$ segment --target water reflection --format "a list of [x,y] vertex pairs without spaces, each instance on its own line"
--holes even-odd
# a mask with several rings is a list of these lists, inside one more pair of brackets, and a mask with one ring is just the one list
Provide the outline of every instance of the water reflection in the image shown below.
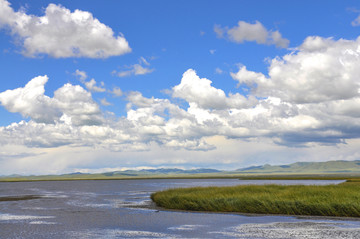
[[130,180],[108,181],[77,181],[0,183],[1,192],[0,197],[31,195],[40,195],[40,197],[27,200],[15,201],[0,201],[0,238],[162,238],[360,238],[360,221],[347,219],[303,218],[280,216],[253,216],[217,213],[208,213],[169,211],[155,209],[151,207],[150,193],[169,188],[203,186],[230,186],[244,184],[327,184],[339,183],[344,181],[294,180],[256,180],[218,179],[170,179],[168,180]]

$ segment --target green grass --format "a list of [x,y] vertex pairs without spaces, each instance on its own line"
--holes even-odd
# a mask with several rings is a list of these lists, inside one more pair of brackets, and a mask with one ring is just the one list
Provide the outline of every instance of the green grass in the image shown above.
[[280,185],[246,185],[231,187],[212,187],[202,188],[200,187],[194,188],[172,189],[152,194],[151,198],[158,206],[170,209],[174,209],[198,211],[227,212],[269,214],[302,215],[352,217],[360,217],[360,182],[347,182],[339,185],[313,186],[297,185],[284,186]]

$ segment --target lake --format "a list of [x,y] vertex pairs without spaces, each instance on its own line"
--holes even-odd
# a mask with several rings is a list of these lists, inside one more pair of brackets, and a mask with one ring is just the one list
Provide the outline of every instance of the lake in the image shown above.
[[0,182],[0,234],[0,238],[124,238],[327,238],[360,238],[360,220],[354,219],[341,219],[314,217],[242,215],[236,214],[187,212],[161,210],[153,207],[150,198],[150,193],[169,188],[203,186],[231,186],[243,184],[333,184],[343,182],[338,180],[248,180],[226,179],[150,179],[147,180],[66,181],[20,182]]

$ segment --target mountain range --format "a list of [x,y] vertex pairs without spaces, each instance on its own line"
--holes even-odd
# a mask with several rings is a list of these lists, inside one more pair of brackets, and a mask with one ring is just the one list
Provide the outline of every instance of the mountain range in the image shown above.
[[268,164],[261,166],[256,166],[238,169],[237,172],[245,173],[258,174],[256,173],[265,174],[317,174],[321,173],[325,174],[332,173],[360,173],[360,160],[350,161],[345,161],[342,160],[338,161],[316,162],[299,162],[291,164],[285,165],[277,165],[273,166]]
[[360,175],[360,160],[350,161],[341,161],[313,162],[301,162],[285,165],[270,165],[254,166],[238,169],[231,171],[226,171],[206,168],[194,169],[164,168],[153,169],[131,170],[117,171],[93,174],[76,172],[74,173],[59,175],[24,176],[16,175],[0,177],[0,181],[6,181],[5,178],[15,180],[59,180],[82,179],[115,179],[138,178],[145,178],[194,177],[237,177],[246,176],[269,175],[338,175]]

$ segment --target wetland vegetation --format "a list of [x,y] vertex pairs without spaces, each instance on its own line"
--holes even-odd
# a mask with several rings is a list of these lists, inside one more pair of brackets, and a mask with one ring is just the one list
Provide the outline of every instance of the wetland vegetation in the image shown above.
[[318,186],[312,185],[246,185],[227,187],[205,187],[171,189],[155,193],[151,195],[152,200],[159,206],[164,208],[171,209],[198,211],[227,212],[265,214],[302,215],[321,216],[354,217],[360,217],[360,179],[351,179],[344,183],[333,185]]

